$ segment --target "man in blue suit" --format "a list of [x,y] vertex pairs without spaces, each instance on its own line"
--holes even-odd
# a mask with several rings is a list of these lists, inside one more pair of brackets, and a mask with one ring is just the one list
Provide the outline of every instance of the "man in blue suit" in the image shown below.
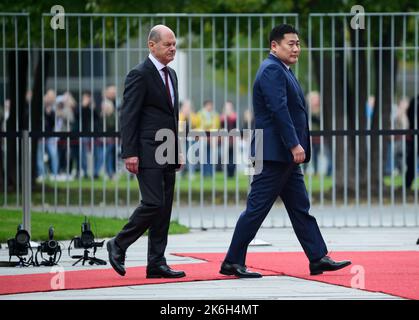
[[247,249],[249,244],[255,236],[278,196],[280,196],[285,206],[298,239],[309,261],[309,268],[312,275],[320,274],[326,271],[334,271],[350,265],[350,261],[335,262],[327,255],[328,251],[319,229],[315,218],[309,214],[310,204],[300,164],[310,160],[310,138],[308,124],[308,113],[303,92],[290,67],[298,61],[300,50],[300,44],[297,31],[292,25],[282,24],[272,29],[270,36],[270,47],[271,51],[269,57],[263,61],[257,73],[253,88],[253,103],[255,119],[255,129],[263,129],[263,166],[260,174],[255,175],[251,185],[251,190],[247,200],[246,210],[242,213],[237,223],[230,246],[219,273],[226,275],[233,275],[240,278],[257,278],[262,276],[258,273],[247,271],[245,264]]

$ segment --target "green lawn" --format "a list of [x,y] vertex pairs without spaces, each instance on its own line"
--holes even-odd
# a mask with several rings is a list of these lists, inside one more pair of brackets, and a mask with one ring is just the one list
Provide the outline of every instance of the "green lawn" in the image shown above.
[[[247,192],[249,188],[249,176],[241,174],[237,177],[229,178],[224,176],[223,172],[217,172],[213,177],[202,177],[198,174],[195,174],[194,180],[188,180],[187,176],[178,175],[176,188],[182,193],[188,193],[190,189],[192,193],[200,193],[201,185],[204,193],[211,193],[213,189],[217,192],[224,192],[224,188],[225,186],[228,192],[235,192],[237,183],[238,181],[238,192]],[[79,185],[83,190],[91,190],[92,186],[95,192],[114,192],[117,188],[119,193],[126,194],[128,188],[133,191],[138,193],[138,183],[135,177],[128,178],[124,173],[118,181],[109,180],[105,181],[100,178],[95,180],[87,179],[76,180],[68,182],[60,182],[46,181],[44,186],[54,189],[56,185],[58,190],[66,190],[67,186],[71,192],[79,189]],[[321,184],[321,180],[319,176],[312,176],[312,185],[313,191],[320,191]],[[332,187],[332,177],[323,177],[324,189],[327,190]],[[308,186],[309,177],[306,174],[305,179]]]
[[[48,230],[51,225],[54,227],[55,235],[55,239],[60,240],[69,240],[81,233],[81,223],[84,222],[84,216],[80,215],[66,214],[56,214],[50,213],[32,212],[31,217],[31,226],[32,230],[31,235],[31,239],[35,241],[43,240],[47,240],[48,236]],[[127,221],[126,219],[107,218],[99,217],[88,217],[93,232],[96,238],[101,238],[112,237],[116,235]],[[18,224],[22,223],[22,211],[16,210],[0,209],[0,242],[5,242],[10,238],[15,236]],[[169,234],[181,234],[190,232],[188,228],[175,222],[171,222]]]
[[[44,185],[45,191],[43,196],[42,191],[42,184],[38,184],[37,188],[32,194],[32,204],[40,206],[43,202],[53,205],[91,205],[93,199],[93,205],[103,204],[110,205],[115,205],[116,199],[118,199],[118,206],[134,205],[138,203],[139,196],[138,183],[135,177],[128,178],[124,173],[118,181],[109,180],[105,181],[101,178],[96,180],[86,179],[76,180],[67,182],[65,181],[56,182],[47,180]],[[213,177],[201,177],[198,172],[195,176],[193,180],[188,180],[188,176],[183,176],[178,173],[175,191],[175,202],[179,191],[179,195],[181,203],[188,203],[189,195],[194,203],[199,203],[201,198],[201,185],[202,187],[202,196],[205,203],[212,203],[214,197],[215,204],[220,204],[224,203],[224,190],[226,190],[228,203],[235,203],[236,195],[236,184],[239,197],[239,201],[245,201],[249,190],[249,176],[241,174],[237,177],[225,178],[223,172],[217,172]],[[320,180],[317,176],[312,178],[312,192],[320,192]],[[16,193],[9,193],[7,198],[7,206],[16,204]],[[332,182],[331,177],[324,177],[324,187],[326,191],[331,188]],[[6,205],[4,197],[4,193],[0,193],[0,205]],[[309,180],[308,175],[306,177],[306,184]],[[130,199],[128,203],[128,195]]]
[[[45,191],[43,195],[42,190],[42,184],[38,184],[36,189],[32,192],[32,205],[39,206],[45,203],[51,206],[60,205],[86,206],[91,205],[108,205],[113,206],[117,201],[119,206],[137,205],[139,199],[138,184],[135,177],[128,178],[126,174],[122,174],[118,181],[109,180],[105,181],[101,178],[96,180],[86,179],[56,182],[47,180],[44,185]],[[180,204],[187,204],[190,198],[193,203],[200,203],[201,199],[201,185],[202,187],[202,197],[205,204],[210,204],[214,201],[217,204],[223,204],[225,195],[227,195],[227,203],[235,203],[236,199],[236,185],[238,194],[239,202],[245,202],[246,200],[249,188],[249,176],[241,174],[237,177],[225,178],[223,172],[216,172],[215,177],[208,177],[202,178],[197,172],[193,180],[189,180],[187,175],[183,176],[178,173],[175,194],[175,202],[179,194]],[[323,182],[318,175],[313,176],[305,175],[305,180],[307,188],[314,196],[320,194],[322,182],[324,193],[331,192],[333,184],[332,177],[323,176]],[[16,193],[8,193],[7,198],[7,202],[4,196],[4,192],[0,192],[0,206],[16,206]],[[402,176],[395,176],[394,182],[395,188],[401,187],[403,182]],[[391,177],[388,176],[384,178],[384,186],[391,187]],[[412,188],[419,188],[419,178]],[[19,197],[21,200],[21,192]]]
[[[236,176],[232,178],[225,177],[223,172],[216,172],[214,177],[201,177],[198,171],[195,175],[194,179],[189,181],[187,175],[183,176],[180,174],[177,175],[177,184],[176,188],[179,188],[181,193],[190,191],[195,192],[200,192],[201,184],[204,192],[211,192],[214,188],[216,192],[224,192],[224,185],[228,191],[235,191],[237,182],[239,192],[247,191],[249,186],[249,176],[240,173],[237,180]],[[101,191],[104,189],[108,191],[115,191],[116,187],[121,192],[126,192],[128,187],[132,190],[138,190],[138,184],[136,178],[132,176],[129,179],[126,174],[122,174],[119,180],[105,180],[101,178],[95,180],[89,179],[74,180],[69,182],[63,181],[57,182],[46,180],[45,185],[52,188],[56,185],[58,189],[63,190],[67,189],[67,185],[70,190],[77,190],[79,186],[83,189],[92,189],[92,185],[95,191]],[[312,188],[313,192],[320,192],[321,186],[321,178],[318,174],[311,177]],[[332,177],[323,176],[324,192],[332,188]],[[402,186],[403,178],[400,174],[394,178],[396,188]],[[386,176],[383,183],[387,186],[391,186],[391,176]],[[309,175],[305,175],[305,180],[307,187],[310,179]],[[419,178],[416,184],[419,185]]]
[[[138,183],[136,178],[132,176],[128,177],[126,174],[122,174],[118,180],[104,180],[103,177],[93,180],[90,178],[77,179],[68,182],[64,181],[54,181],[46,180],[45,185],[46,187],[64,189],[68,188],[72,190],[78,189],[80,187],[83,189],[89,189],[93,188],[98,191],[106,190],[110,190],[114,191],[117,187],[121,193],[129,188],[132,190],[138,190]],[[204,191],[211,191],[214,184],[216,190],[224,190],[224,180],[226,181],[227,189],[235,189],[236,183],[236,178],[229,178],[225,179],[223,172],[216,172],[214,178],[210,177],[203,177],[202,182]],[[199,191],[201,184],[201,178],[198,172],[194,179],[189,182],[188,177],[180,174],[177,175],[177,184],[181,192],[188,192],[190,183],[192,191]],[[248,186],[249,177],[244,175],[239,175],[238,179],[239,185],[239,190],[247,190]]]

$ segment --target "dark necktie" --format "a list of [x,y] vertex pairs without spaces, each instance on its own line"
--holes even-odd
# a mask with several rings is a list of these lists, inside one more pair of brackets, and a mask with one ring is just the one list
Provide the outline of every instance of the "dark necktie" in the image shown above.
[[170,106],[173,107],[172,99],[170,91],[168,76],[168,69],[167,67],[163,67],[165,68],[160,69],[164,71],[165,77],[165,81],[166,91],[170,102]]

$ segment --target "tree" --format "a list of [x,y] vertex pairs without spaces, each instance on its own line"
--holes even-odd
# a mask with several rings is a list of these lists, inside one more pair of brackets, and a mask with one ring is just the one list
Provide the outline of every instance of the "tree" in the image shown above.
[[[19,24],[14,25],[13,17],[6,17],[5,24],[12,29],[16,25],[18,37],[18,51],[8,50],[8,78],[7,82],[11,84],[8,91],[11,102],[11,111],[7,127],[7,132],[14,132],[28,127],[29,123],[24,120],[24,112],[28,110],[25,95],[28,90],[32,90],[31,111],[31,130],[37,132],[42,131],[42,116],[43,94],[42,90],[46,83],[52,58],[50,52],[46,51],[42,54],[33,55],[37,58],[33,63],[33,75],[32,88],[29,88],[30,82],[20,80],[28,78],[28,61],[27,40],[30,36],[32,48],[50,47],[65,48],[66,39],[62,31],[56,30],[57,38],[53,37],[54,32],[42,32],[45,30],[49,31],[50,17],[42,15],[49,12],[56,2],[51,0],[36,3],[26,0],[18,1],[5,0],[0,5],[0,12],[24,12],[29,14],[29,19],[23,18]],[[180,0],[168,2],[161,2],[130,0],[122,2],[117,2],[109,0],[67,0],[59,2],[67,13],[137,13],[146,12],[150,13],[167,12],[228,12],[237,10],[237,12],[248,12],[257,11],[271,6],[273,1],[261,2],[253,0],[233,1],[229,3],[222,1],[194,1]],[[108,47],[112,46],[119,47],[126,42],[127,28],[130,28],[130,36],[135,37],[138,31],[138,19],[127,19],[127,23],[119,23],[115,29],[115,22],[110,19],[106,19],[106,39],[102,39],[101,24],[103,20],[99,17],[91,17],[91,23],[95,26],[93,37],[95,44],[105,42]],[[0,171],[0,180],[4,180],[2,175],[7,174],[8,191],[12,191],[19,187],[19,183],[16,172],[22,165],[16,160],[22,156],[17,154],[15,139],[7,139],[7,172]],[[80,42],[83,47],[91,45],[89,35],[89,24],[82,24],[81,38],[71,35],[69,46],[76,47]],[[37,139],[32,139],[32,168],[36,168],[36,161]],[[6,39],[6,47],[13,48],[15,39],[11,36]],[[113,43],[116,31],[118,35],[118,43]],[[32,180],[34,184],[36,171],[32,170]],[[15,87],[16,79],[19,79],[19,89]],[[0,167],[3,168],[3,158],[0,156]],[[182,26],[181,32],[186,33],[186,27]],[[222,30],[222,24],[218,24],[218,30]],[[30,30],[28,30],[28,21],[30,21]],[[278,4],[270,8],[278,8]],[[17,117],[20,123],[16,125]],[[0,184],[0,191],[4,185]]]
[[[367,99],[367,78],[368,70],[373,72],[371,92],[377,97],[376,105],[382,105],[381,115],[383,128],[390,128],[391,92],[390,88],[397,75],[399,56],[387,48],[368,56],[366,50],[334,51],[312,51],[311,59],[313,78],[312,88],[323,87],[324,130],[332,130],[332,118],[336,119],[336,129],[342,129],[347,118],[347,129],[365,129],[367,120],[364,111],[364,105]],[[311,35],[308,28],[309,14],[317,12],[350,12],[351,7],[357,3],[353,0],[325,1],[315,0],[287,1],[263,0],[203,0],[199,1],[185,0],[175,0],[168,2],[130,0],[116,2],[111,0],[67,1],[60,2],[67,12],[90,13],[190,13],[265,13],[278,12],[299,14],[299,26],[301,37],[307,47],[308,37],[312,36],[312,44],[319,44],[319,19],[312,19]],[[367,151],[366,138],[359,138],[359,145],[354,137],[347,137],[347,149],[344,149],[343,138],[337,137],[336,180],[339,195],[345,187],[344,163],[348,165],[348,172],[353,172],[356,163],[355,150],[359,147],[359,185],[362,193],[368,185],[368,177],[366,173]],[[42,13],[48,13],[55,2],[50,0],[37,4],[27,0],[17,2],[8,0],[0,3],[0,11],[15,12],[29,12],[31,21],[31,44],[33,48],[41,48],[41,21],[48,29],[49,20],[45,17],[41,20]],[[139,19],[127,19],[125,23],[114,24],[113,19],[106,19],[106,38],[102,40],[101,24],[103,20],[94,17],[91,19],[95,32],[93,36],[96,45],[105,41],[107,47],[119,47],[126,41],[125,36],[129,27],[131,37],[135,37],[139,29]],[[42,69],[47,76],[51,57],[46,52],[43,66],[41,54],[34,63],[32,110],[32,130],[41,131],[42,105],[42,79]],[[367,30],[355,31],[349,27],[351,17],[334,20],[335,47],[355,47],[357,43],[361,48],[367,45]],[[259,64],[260,56],[252,55],[250,63],[241,61],[242,65],[238,66],[232,52],[227,52],[227,64],[224,60],[224,56],[221,52],[208,60],[221,73],[226,68],[231,80],[241,67],[251,68],[250,77],[253,77]],[[367,0],[362,3],[367,12],[400,12],[419,11],[416,0],[384,1]],[[241,28],[237,37],[234,26],[229,24],[225,40],[223,21],[217,19],[215,37],[216,47],[223,47],[226,40],[229,47],[235,46],[237,42],[247,38],[248,32],[247,26]],[[401,42],[400,21],[385,18],[382,25],[383,35],[382,46],[397,45]],[[371,184],[373,191],[377,190],[382,174],[378,169],[379,149],[379,137],[373,136],[371,140]],[[15,65],[14,59],[19,59],[18,78],[27,79],[27,52],[20,50],[20,54],[9,50],[8,67],[12,69]],[[81,39],[72,35],[70,39],[71,46],[76,47],[80,39],[82,46],[90,46],[89,25],[83,23]],[[324,17],[324,45],[331,45],[332,26],[330,17]],[[270,24],[266,23],[262,26],[256,21],[251,26],[253,34],[263,34],[266,39],[270,29]],[[348,174],[348,192],[353,193],[357,190],[356,175]],[[379,46],[377,23],[371,23],[372,46]],[[212,41],[212,24],[207,20],[204,25],[205,42]],[[247,74],[239,78],[240,89],[244,92],[248,90],[247,84],[250,80]],[[378,129],[380,116],[378,108],[374,110],[372,129]],[[300,60],[301,75],[306,74],[310,71],[305,60]],[[47,32],[43,40],[46,46],[53,44],[52,32]],[[22,104],[24,100],[25,84],[20,84],[18,101]],[[12,102],[12,120],[14,110],[24,110],[24,106],[15,107],[13,91],[9,91]],[[25,41],[25,24],[19,24],[20,40]],[[57,37],[56,47],[65,48],[65,37]],[[188,25],[182,25],[179,30],[182,35],[188,34]],[[17,164],[13,159],[15,152],[7,152],[11,154],[8,163],[12,166]],[[332,82],[336,84],[335,101],[332,101]],[[14,120],[9,123],[8,131],[16,131]],[[199,21],[194,19],[192,30],[199,30]],[[259,37],[251,38],[252,46],[258,46]],[[412,37],[412,26],[408,25],[408,42]],[[176,16],[165,20],[169,25],[174,23]],[[308,79],[301,77],[302,83],[308,88]],[[8,38],[9,47],[13,45],[13,37]],[[36,140],[33,139],[32,150],[36,150]],[[9,176],[16,172],[10,167],[8,171]],[[118,43],[114,43],[115,31],[118,35]],[[191,39],[196,42],[200,40],[196,34]],[[335,69],[335,78],[331,77],[333,68]],[[333,113],[333,102],[338,112]],[[33,152],[33,168],[35,163],[35,152]],[[13,71],[9,70],[9,77],[13,77]],[[9,83],[13,83],[14,78],[9,78]],[[391,69],[393,58],[395,69]],[[16,181],[10,180],[11,184],[16,185]],[[358,113],[359,123],[355,118]],[[322,61],[323,69],[319,69]],[[396,31],[392,33],[393,25]],[[269,45],[266,40],[266,50]]]
[[[8,33],[5,41],[6,47],[12,48],[17,46],[17,51],[10,50],[7,54],[8,68],[8,76],[10,104],[10,114],[7,124],[7,132],[16,132],[28,127],[27,117],[28,107],[26,99],[26,91],[32,90],[32,103],[31,101],[32,112],[30,120],[33,131],[41,131],[42,107],[42,102],[43,94],[41,90],[42,86],[42,75],[42,69],[47,74],[50,59],[50,55],[46,53],[43,61],[41,55],[37,56],[37,60],[33,62],[34,68],[32,88],[29,88],[28,75],[28,52],[26,49],[28,45],[28,36],[31,38],[31,48],[41,48],[41,21],[42,13],[49,13],[52,6],[57,3],[53,1],[44,1],[36,4],[32,1],[23,0],[18,2],[7,0],[0,3],[0,12],[22,12],[29,13],[29,19],[22,18],[14,20],[14,17],[4,17],[5,27],[11,30],[16,26],[18,37],[12,36],[12,32]],[[17,157],[22,160],[21,154],[17,154],[15,139],[7,139],[7,172],[3,172],[3,157],[0,157],[0,179],[3,180],[3,175],[7,175],[8,190],[13,191],[19,188],[19,182],[17,178],[16,170],[21,167],[21,162],[17,162]],[[85,7],[85,1],[69,1],[67,0],[62,2],[65,7],[75,11],[84,11]],[[37,139],[32,139],[32,157],[32,168],[35,168],[36,160]],[[31,170],[33,174],[32,181],[35,181],[35,170]],[[18,128],[16,125],[16,118],[19,118]],[[16,79],[18,79],[18,88],[15,87]],[[30,30],[27,21],[31,21]],[[4,187],[1,183],[0,190]]]
[[[371,92],[376,98],[376,106],[382,106],[374,108],[373,119],[371,129],[390,128],[392,99],[391,95],[392,83],[396,89],[396,82],[399,58],[397,54],[392,53],[391,46],[399,46],[402,40],[402,19],[389,17],[381,18],[371,18],[370,32],[371,46],[376,47],[382,46],[383,50],[376,50],[368,58],[367,41],[368,30],[355,30],[350,27],[351,16],[344,18],[334,17],[335,29],[332,28],[332,18],[326,16],[322,18],[324,34],[323,35],[324,47],[332,46],[331,37],[333,31],[335,36],[335,46],[339,48],[348,47],[361,49],[346,51],[338,50],[333,52],[327,51],[313,51],[312,56],[313,71],[318,87],[323,87],[324,130],[332,130],[332,117],[336,122],[336,129],[343,129],[345,117],[348,130],[362,130],[367,128],[367,120],[364,107],[368,97],[367,87],[368,71],[372,71]],[[362,197],[367,195],[368,179],[370,179],[372,196],[379,193],[383,168],[379,167],[380,158],[379,145],[380,138],[384,140],[382,159],[383,164],[386,151],[385,139],[372,135],[371,140],[371,176],[367,174],[368,153],[367,138],[347,137],[347,149],[344,148],[343,139],[338,136],[336,148],[336,184],[338,197],[343,196],[346,187],[350,195],[358,191]],[[312,36],[312,43],[319,44],[320,18],[312,20],[312,35],[308,34],[308,14],[318,12],[350,12],[356,1],[343,1],[325,2],[311,0],[295,2],[293,10],[301,13],[301,31],[308,36]],[[363,1],[365,12],[402,12],[417,11],[419,5],[414,1],[405,0],[396,2],[390,1]],[[356,172],[355,166],[358,161],[359,176],[348,174],[346,182],[344,169],[346,164],[349,173]],[[336,113],[333,113],[332,89],[333,83],[336,85],[335,96]],[[335,77],[333,82],[332,74],[333,66],[335,70]],[[380,22],[383,37],[379,40],[380,30]],[[382,128],[379,122],[380,112],[382,119]],[[357,148],[359,152],[359,158],[355,158]],[[346,102],[343,95],[346,90],[347,98]],[[408,40],[413,41],[411,36],[408,32]],[[323,58],[323,65],[319,62]]]

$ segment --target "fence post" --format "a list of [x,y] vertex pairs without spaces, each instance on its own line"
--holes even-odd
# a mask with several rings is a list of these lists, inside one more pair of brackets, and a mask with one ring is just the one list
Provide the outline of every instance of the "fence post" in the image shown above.
[[31,158],[29,146],[29,134],[28,130],[22,130],[22,153],[23,151],[22,160],[22,176],[23,208],[23,225],[24,229],[28,231],[31,235],[31,214],[30,210],[31,200],[31,167],[30,169],[31,162]]

